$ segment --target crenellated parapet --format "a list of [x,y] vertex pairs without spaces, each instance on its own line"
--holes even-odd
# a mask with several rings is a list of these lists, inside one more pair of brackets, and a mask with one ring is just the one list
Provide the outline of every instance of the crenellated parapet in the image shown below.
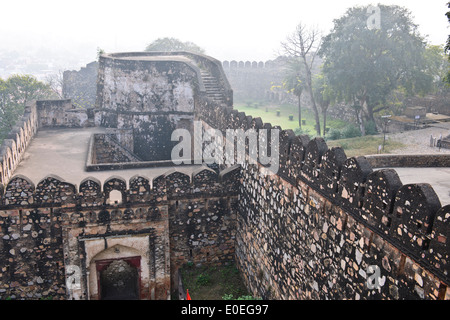
[[27,147],[38,130],[38,116],[35,102],[34,101],[27,104],[23,115],[16,123],[9,134],[0,147],[0,184],[5,185],[9,180],[20,162]]
[[13,176],[6,186],[1,196],[1,207],[5,208],[62,207],[98,207],[115,204],[108,201],[113,191],[119,192],[121,196],[117,204],[133,204],[146,203],[150,201],[162,201],[200,195],[221,195],[225,194],[236,195],[240,170],[239,166],[232,167],[218,173],[205,166],[194,170],[190,175],[173,169],[152,179],[144,176],[136,175],[132,177],[128,181],[119,176],[112,175],[102,183],[94,177],[87,177],[80,182],[79,187],[57,176],[49,175],[40,181],[36,185],[26,177],[21,175]]
[[[232,129],[254,133],[268,156],[278,151],[278,168],[261,161],[261,149],[256,156],[259,162],[250,164],[250,146],[240,141],[233,142],[234,147],[244,147],[247,161],[241,164],[200,166],[189,172],[172,169],[156,176],[135,175],[128,179],[113,174],[102,182],[94,176],[80,177],[81,181],[67,181],[50,173],[38,182],[21,175],[14,175],[14,171],[40,124],[52,125],[51,119],[41,119],[34,103],[27,108],[24,116],[2,145],[0,197],[1,259],[0,283],[9,285],[0,289],[0,298],[18,294],[38,298],[42,291],[60,298],[74,295],[64,287],[66,266],[89,266],[91,276],[85,269],[83,287],[95,288],[96,282],[88,278],[95,274],[94,252],[101,253],[102,260],[109,259],[129,245],[128,254],[139,249],[146,262],[145,279],[154,279],[164,274],[158,281],[149,280],[144,296],[166,297],[169,279],[168,275],[188,261],[199,263],[227,263],[236,260],[251,291],[265,298],[288,299],[307,299],[412,298],[449,299],[450,271],[449,264],[450,206],[442,205],[433,187],[425,183],[404,185],[394,169],[383,169],[373,164],[380,163],[385,167],[387,160],[370,157],[347,157],[343,148],[329,148],[324,139],[295,135],[292,130],[285,130],[232,108],[232,93],[219,62],[200,55],[188,55],[188,61],[174,52],[177,61],[192,78],[193,87],[198,94],[193,105],[187,100],[177,106],[189,106],[189,120],[201,120],[205,128],[218,129],[228,142],[227,130]],[[371,289],[367,285],[372,267],[380,267],[382,276],[379,288]],[[41,103],[45,115],[58,114],[69,103]],[[219,98],[203,84],[213,77],[224,87]],[[136,59],[119,62],[125,71],[132,71],[133,75],[141,72]],[[110,106],[124,107],[122,119],[130,120],[125,101],[118,94]],[[270,66],[230,64],[223,68],[270,68]],[[142,117],[137,105],[143,102],[132,97],[136,103],[133,117]],[[172,82],[172,73],[162,67],[161,73]],[[436,157],[434,163],[445,164],[446,159]],[[399,163],[411,163],[412,159],[398,158]],[[105,86],[105,75],[100,72],[100,83]],[[149,53],[144,59],[151,62],[154,57]],[[80,290],[79,297],[88,297]],[[190,127],[183,122],[181,128]],[[107,94],[101,99],[111,99]]]
[[[208,106],[207,110],[199,110],[201,119],[209,126],[221,130],[225,135],[225,129],[254,129],[258,131],[264,128],[268,132],[274,129],[279,129],[279,152],[280,166],[276,175],[266,179],[282,179],[292,186],[293,190],[307,186],[310,194],[313,191],[322,196],[335,206],[348,213],[357,221],[426,268],[448,285],[450,282],[448,252],[449,223],[445,215],[448,211],[448,206],[442,207],[434,188],[428,184],[403,185],[395,169],[379,169],[370,165],[376,161],[369,157],[347,157],[341,148],[329,148],[322,138],[309,139],[305,136],[295,136],[290,131],[262,122],[260,118],[254,118],[236,110],[227,109],[220,106]],[[271,205],[265,207],[261,205],[262,201],[251,187],[253,183],[259,184],[257,176],[261,173],[253,172],[254,166],[243,166],[243,176],[256,177],[248,181],[244,180],[240,195],[242,202],[240,217],[251,217],[259,212],[262,216],[274,214],[283,217],[283,211],[273,211],[272,205],[281,199],[273,191],[265,191],[266,199]],[[294,210],[304,210],[311,205],[305,202],[304,206],[298,207]],[[271,149],[270,141],[267,137],[267,149]],[[437,161],[448,161],[441,156]],[[260,185],[262,189],[267,182]],[[260,169],[265,166],[259,164]]]
[[[233,260],[236,205],[241,168],[237,166],[217,172],[204,165],[188,173],[171,170],[151,178],[138,174],[128,179],[115,175],[101,181],[94,177],[86,177],[78,185],[70,183],[54,175],[49,175],[36,183],[21,175],[14,175],[2,191],[0,199],[0,223],[1,231],[0,252],[1,262],[0,281],[3,285],[0,289],[0,297],[36,299],[49,296],[57,300],[75,296],[82,299],[97,297],[85,290],[87,284],[82,281],[81,291],[74,291],[65,285],[67,268],[83,269],[85,265],[95,264],[91,254],[93,248],[102,248],[107,243],[112,245],[117,242],[138,248],[148,246],[152,256],[149,266],[150,270],[159,270],[155,279],[149,281],[150,289],[144,286],[141,297],[148,299],[152,286],[156,285],[155,298],[162,299],[167,293],[171,274],[188,261],[205,264],[228,263]],[[82,278],[89,279],[89,273],[81,273]],[[96,239],[102,239],[99,247]],[[171,263],[166,265],[170,255]]]

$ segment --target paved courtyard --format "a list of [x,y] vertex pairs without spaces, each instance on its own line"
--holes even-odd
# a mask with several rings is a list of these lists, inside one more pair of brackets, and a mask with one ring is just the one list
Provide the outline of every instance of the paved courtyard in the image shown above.
[[94,177],[102,182],[114,175],[124,178],[128,182],[131,177],[138,174],[150,178],[156,177],[172,169],[189,174],[199,166],[175,166],[160,168],[147,168],[131,169],[108,171],[85,171],[85,166],[89,142],[90,138],[93,133],[105,133],[107,129],[99,127],[94,128],[72,129],[51,129],[39,130],[27,149],[21,162],[13,174],[22,174],[27,177],[36,184],[45,177],[50,174],[56,175],[69,182],[78,186],[83,179],[89,176]]

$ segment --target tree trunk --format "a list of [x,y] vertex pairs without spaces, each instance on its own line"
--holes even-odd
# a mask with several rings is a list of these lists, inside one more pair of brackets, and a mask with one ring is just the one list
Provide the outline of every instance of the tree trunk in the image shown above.
[[360,126],[360,128],[362,136],[365,136],[365,124],[363,110],[361,109],[357,112],[358,114],[358,118]]
[[317,135],[319,136],[321,135],[321,131],[320,126],[321,128],[320,121],[319,112],[317,106],[314,96],[312,86],[312,79],[311,72],[308,68],[307,66],[306,57],[302,57],[304,58],[304,63],[306,67],[306,74],[307,86],[311,101],[315,117]]
[[316,127],[317,135],[320,136],[321,134],[321,129],[319,113],[316,105],[315,100],[313,96],[312,90],[310,90],[311,99],[312,101],[313,109],[315,116]]
[[325,137],[326,133],[326,126],[327,112],[327,108],[324,108],[323,111],[323,137]]
[[353,106],[355,113],[357,122],[360,128],[361,134],[363,135],[365,134],[365,130],[364,125],[362,108],[359,104],[358,106],[359,101],[358,100],[354,100],[354,108]]
[[362,137],[366,135],[365,128],[365,121],[366,123],[365,115],[365,111],[367,111],[366,114],[368,119],[370,117],[368,111],[368,107],[367,98],[364,96],[362,100],[360,102],[361,107],[360,114],[361,125],[360,125]]
[[299,128],[302,129],[302,121],[301,104],[301,95],[302,94],[298,95],[298,108]]

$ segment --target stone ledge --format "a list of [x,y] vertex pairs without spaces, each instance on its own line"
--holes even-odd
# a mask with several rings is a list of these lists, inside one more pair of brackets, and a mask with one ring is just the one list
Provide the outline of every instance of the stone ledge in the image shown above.
[[431,155],[433,154],[425,155],[394,155],[391,154],[387,155],[372,155],[366,156],[367,160],[373,168],[401,167],[411,167],[415,168],[434,167],[450,167],[450,155],[445,154]]

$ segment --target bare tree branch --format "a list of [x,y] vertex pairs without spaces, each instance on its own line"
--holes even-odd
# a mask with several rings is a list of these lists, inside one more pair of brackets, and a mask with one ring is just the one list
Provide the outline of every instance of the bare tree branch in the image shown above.
[[313,92],[312,83],[312,69],[315,58],[319,50],[321,44],[322,38],[320,31],[316,28],[308,29],[304,24],[300,23],[296,28],[295,32],[288,36],[285,42],[280,43],[285,55],[295,58],[300,58],[303,62],[306,73],[306,87],[311,98],[312,107],[315,114],[316,126],[317,133],[320,137],[320,123],[319,114]]

